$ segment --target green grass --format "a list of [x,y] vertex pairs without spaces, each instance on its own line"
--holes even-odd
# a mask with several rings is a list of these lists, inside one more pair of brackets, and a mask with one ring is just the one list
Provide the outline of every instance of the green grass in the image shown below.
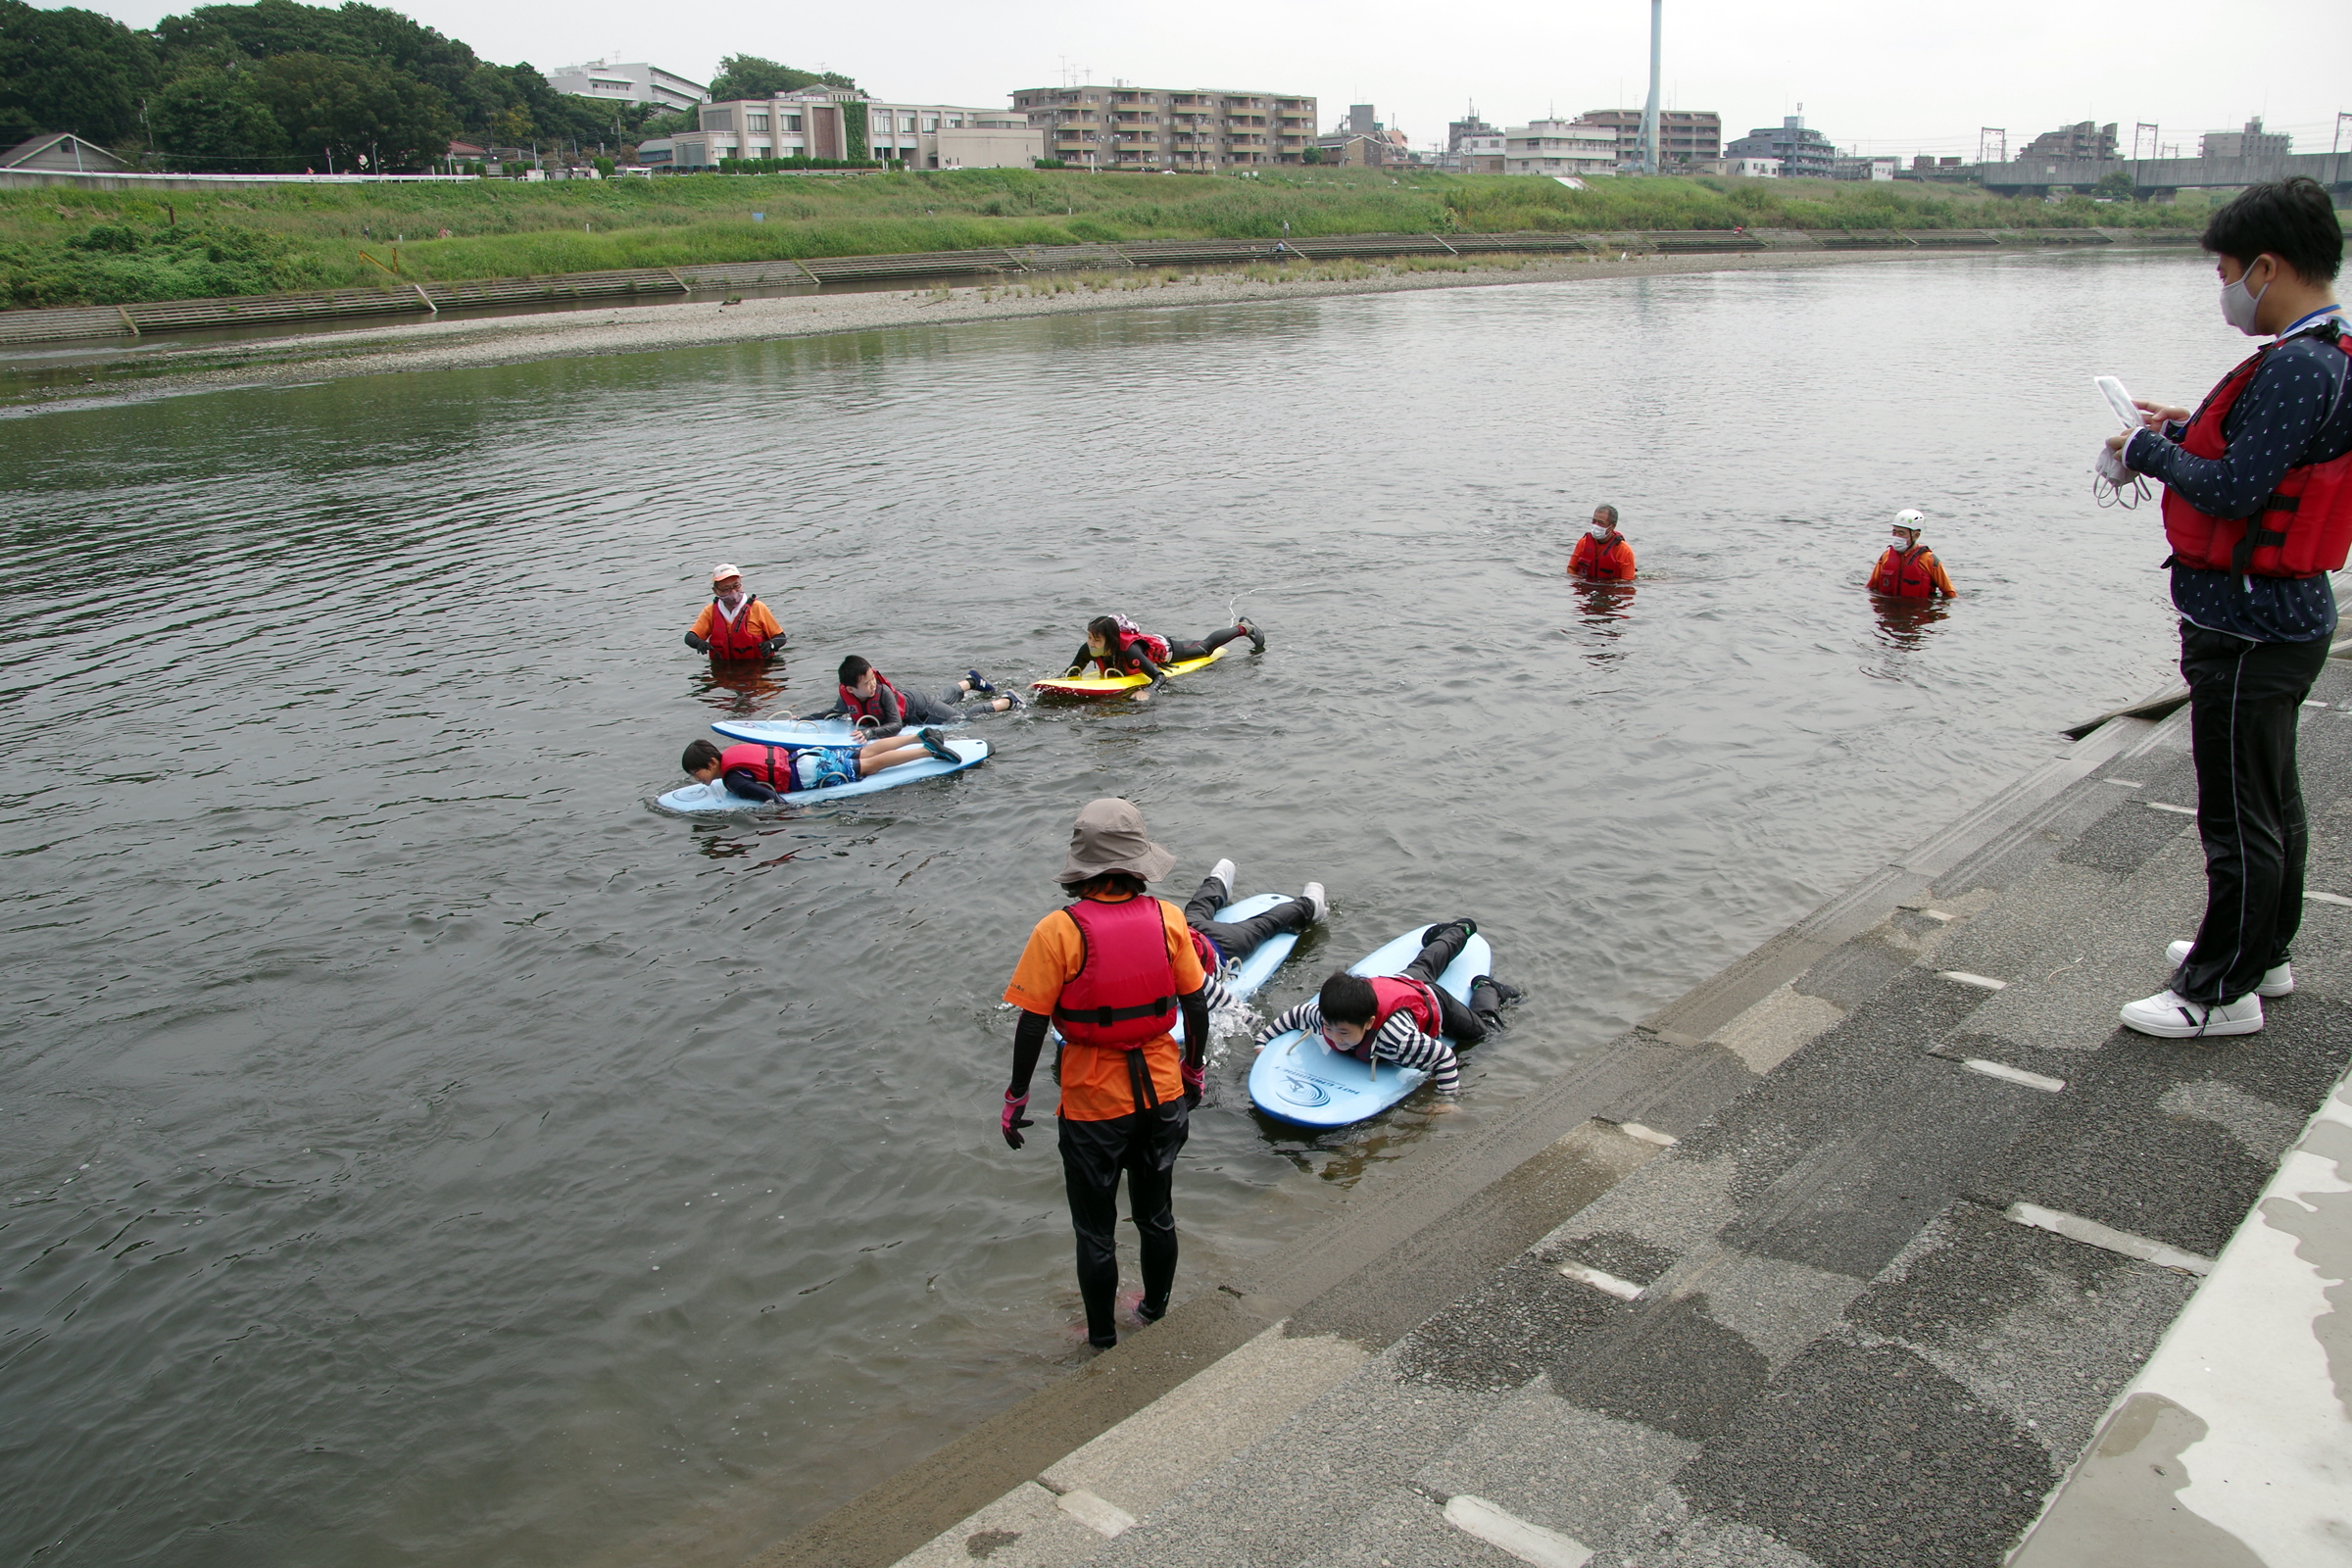
[[1583,193],[1538,178],[1309,170],[1206,177],[1018,170],[823,178],[794,175],[714,175],[543,184],[497,180],[443,185],[274,186],[148,194],[49,187],[0,189],[0,307],[104,304],[386,283],[395,243],[402,276],[433,281],[708,263],[1121,240],[1280,237],[1376,232],[1581,231],[1727,227],[1881,228],[2175,225],[2187,216],[2167,208],[1993,200],[1975,190],[1935,187],[1663,178],[1599,180]]

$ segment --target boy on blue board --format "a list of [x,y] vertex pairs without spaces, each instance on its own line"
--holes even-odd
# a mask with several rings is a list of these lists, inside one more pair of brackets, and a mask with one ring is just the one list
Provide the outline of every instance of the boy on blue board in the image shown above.
[[740,743],[722,751],[710,740],[695,740],[686,748],[681,760],[682,768],[700,784],[721,779],[728,793],[749,802],[773,802],[790,793],[854,782],[899,764],[920,760],[926,756],[951,762],[959,760],[935,729],[926,728],[914,735],[900,734],[853,746],[792,746]]
[[1134,689],[1131,697],[1146,702],[1167,680],[1162,665],[1205,658],[1222,646],[1241,637],[1249,637],[1256,654],[1264,652],[1265,635],[1246,618],[1194,642],[1176,641],[1144,631],[1122,614],[1098,616],[1088,623],[1087,639],[1064,673],[1064,678],[1077,678],[1091,662],[1103,676],[1144,675],[1152,684]]
[[976,668],[966,670],[966,675],[934,699],[919,691],[903,692],[864,658],[853,655],[844,659],[837,671],[837,699],[831,708],[800,717],[811,720],[846,718],[860,726],[894,727],[906,723],[938,724],[957,722],[962,716],[956,706],[965,696],[977,694],[989,697],[988,710],[1001,712],[1024,706],[1020,698],[1001,692]]
[[1220,858],[1183,908],[1186,920],[1198,943],[1207,945],[1201,956],[1208,975],[1206,1002],[1212,1015],[1237,1004],[1238,1000],[1226,989],[1220,975],[1277,935],[1301,932],[1327,915],[1329,906],[1323,884],[1308,881],[1298,897],[1237,922],[1218,921],[1217,910],[1234,902],[1233,887],[1237,869],[1231,858]]
[[1397,977],[1363,977],[1339,969],[1326,980],[1317,998],[1295,1005],[1262,1027],[1254,1039],[1258,1048],[1292,1030],[1319,1033],[1330,1048],[1369,1063],[1386,1061],[1425,1071],[1439,1096],[1451,1099],[1460,1093],[1456,1046],[1466,1049],[1506,1028],[1500,1009],[1521,998],[1518,991],[1485,975],[1473,983],[1467,1007],[1434,982],[1459,955],[1477,929],[1474,919],[1464,917],[1426,928],[1421,952]]

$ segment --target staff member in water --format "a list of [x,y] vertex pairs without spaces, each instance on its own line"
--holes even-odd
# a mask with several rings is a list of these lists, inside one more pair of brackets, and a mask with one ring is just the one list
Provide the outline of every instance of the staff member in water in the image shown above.
[[765,606],[744,590],[740,568],[724,562],[711,568],[713,601],[704,608],[684,639],[686,645],[719,662],[770,659],[783,650],[788,638]]
[[1925,515],[1916,509],[1903,509],[1891,521],[1891,542],[1876,564],[1867,585],[1871,592],[1905,599],[1956,598],[1956,592],[1946,571],[1932,550],[1920,543]]
[[2332,285],[2341,264],[2342,231],[2326,189],[2303,177],[2253,185],[2213,215],[2200,243],[2217,261],[2223,318],[2243,334],[2275,339],[2228,374],[2195,412],[2141,401],[2146,425],[2109,439],[2109,451],[2127,468],[2162,479],[2173,604],[2180,614],[2180,669],[2190,689],[2191,735],[2208,899],[2196,938],[2178,954],[2168,988],[2120,1009],[2130,1029],[2164,1038],[2245,1035],[2264,1028],[2262,999],[2294,991],[2289,950],[2301,918],[2308,832],[2296,753],[2301,705],[2328,659],[2338,615],[2328,573],[2345,565],[2352,527],[2352,345]]
[[1567,569],[1570,576],[1598,581],[1631,581],[1636,575],[1635,556],[1629,544],[1618,531],[1619,514],[1615,506],[1603,503],[1595,507],[1586,533],[1576,543]]
[[[1200,1102],[1209,1020],[1201,963],[1182,910],[1148,895],[1147,884],[1164,878],[1176,863],[1173,855],[1148,838],[1142,812],[1125,799],[1097,799],[1079,812],[1059,881],[1076,901],[1038,921],[1003,997],[1021,1010],[1000,1126],[1008,1148],[1020,1149],[1032,1077],[1051,1024],[1066,1041],[1059,1064],[1058,1139],[1076,1242],[1076,1269],[1092,1347],[1115,1347],[1116,1196],[1122,1170],[1140,1247],[1144,1290],[1136,1314],[1147,1325],[1167,1311],[1179,1250],[1172,1211],[1172,1166],[1187,1138],[1189,1108]],[[1180,1053],[1170,1030],[1181,1014],[1187,1041]]]

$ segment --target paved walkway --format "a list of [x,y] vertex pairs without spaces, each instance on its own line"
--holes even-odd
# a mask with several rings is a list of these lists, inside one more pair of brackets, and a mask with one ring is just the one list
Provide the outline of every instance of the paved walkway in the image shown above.
[[[1645,1022],[1472,1149],[1452,1152],[1329,1238],[1202,1299],[763,1560],[774,1563],[1037,1564],[1743,1566],[2000,1564],[2101,1431],[2107,1435],[2027,1545],[2024,1563],[2352,1562],[2343,1397],[2352,1356],[2324,1293],[2347,1271],[2343,1159],[2352,1149],[2352,1109],[2312,1126],[2352,1054],[2352,664],[2325,673],[2302,730],[2315,893],[2295,960],[2300,988],[2251,1040],[2160,1043],[2119,1029],[2115,1007],[2162,985],[2166,941],[2190,934],[2203,898],[2185,718],[2112,720],[2003,796]],[[2084,1541],[2134,1542],[2101,1557]]]

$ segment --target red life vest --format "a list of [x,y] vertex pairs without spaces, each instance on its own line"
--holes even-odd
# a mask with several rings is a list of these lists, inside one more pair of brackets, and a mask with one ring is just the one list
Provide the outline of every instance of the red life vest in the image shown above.
[[1122,627],[1119,632],[1119,644],[1115,653],[1096,661],[1099,665],[1108,663],[1122,672],[1128,672],[1128,658],[1130,651],[1138,649],[1156,665],[1165,665],[1169,660],[1171,650],[1167,639],[1153,634]]
[[[871,699],[859,697],[852,686],[844,685],[839,686],[840,700],[852,721],[858,723],[879,723],[905,720],[907,712],[907,702],[889,679],[875,669],[876,691]],[[888,719],[883,710],[881,698],[884,689],[888,690],[896,701],[898,709],[898,720]]]
[[1156,898],[1139,896],[1116,904],[1081,897],[1065,910],[1082,937],[1081,970],[1063,985],[1053,1015],[1064,1039],[1074,1043],[1132,1052],[1172,1029],[1178,1014],[1175,973],[1169,953],[1162,905]]
[[720,757],[721,777],[739,769],[747,771],[755,778],[779,792],[787,792],[797,787],[792,753],[784,748],[753,743],[741,743],[725,748]]
[[1935,590],[1932,550],[1923,544],[1905,551],[1890,545],[1876,564],[1868,586],[1871,591],[1899,598],[1914,599],[1933,597]]
[[1377,1000],[1376,1013],[1366,1032],[1366,1039],[1374,1037],[1390,1017],[1399,1011],[1405,1011],[1421,1032],[1434,1038],[1444,1035],[1443,1012],[1434,989],[1428,983],[1393,977],[1375,977],[1370,980]]
[[[2342,568],[2352,551],[2352,452],[2327,462],[2290,467],[2254,517],[2222,519],[2200,512],[2169,485],[2162,503],[2166,536],[2178,563],[2198,568],[2271,577],[2306,577]],[[2266,355],[2279,345],[2272,343],[2238,366],[2211,392],[2186,426],[2180,446],[2192,456],[2213,461],[2224,456],[2229,445],[2222,429],[2225,416],[2252,380]],[[2337,350],[2352,358],[2352,338],[2331,321],[2327,332]],[[2352,363],[2341,368],[2352,375]]]
[[708,638],[710,658],[730,662],[760,658],[765,639],[754,633],[751,624],[750,609],[759,602],[756,595],[747,595],[733,621],[728,620],[715,598],[712,602],[712,613]]

